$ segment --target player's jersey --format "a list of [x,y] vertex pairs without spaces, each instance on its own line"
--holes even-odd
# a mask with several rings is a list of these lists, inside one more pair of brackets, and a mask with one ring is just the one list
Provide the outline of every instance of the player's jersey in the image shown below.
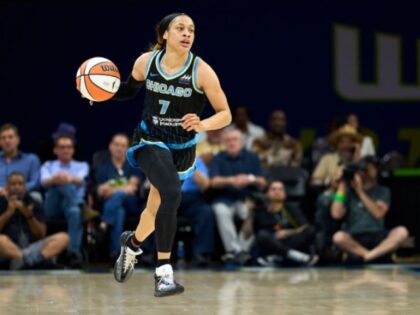
[[196,71],[199,58],[190,52],[184,67],[174,74],[170,75],[165,73],[159,64],[164,53],[164,49],[152,53],[146,68],[145,95],[144,107],[139,131],[143,140],[152,141],[160,141],[166,144],[181,144],[191,142],[197,136],[195,131],[187,131],[182,128],[182,117],[188,113],[194,113],[200,115],[204,106],[204,92],[197,86]]

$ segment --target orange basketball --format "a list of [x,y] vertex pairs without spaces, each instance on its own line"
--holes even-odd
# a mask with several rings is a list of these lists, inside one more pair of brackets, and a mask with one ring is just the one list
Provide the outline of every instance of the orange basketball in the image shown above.
[[76,87],[85,98],[97,102],[105,101],[113,97],[114,94],[118,91],[120,84],[120,74],[118,69],[112,61],[102,57],[95,57],[85,61],[79,68],[76,75]]

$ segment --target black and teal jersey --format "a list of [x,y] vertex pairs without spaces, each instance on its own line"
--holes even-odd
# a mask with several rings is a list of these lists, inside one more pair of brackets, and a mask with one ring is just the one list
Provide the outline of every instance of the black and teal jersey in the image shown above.
[[197,86],[196,71],[199,58],[190,52],[184,67],[177,72],[171,75],[164,72],[160,65],[161,59],[165,52],[164,50],[153,51],[146,67],[145,96],[144,107],[142,117],[142,121],[139,127],[140,139],[135,140],[157,141],[167,144],[171,144],[180,145],[192,142],[196,137],[196,131],[187,131],[182,128],[182,118],[185,114],[190,113],[201,114],[204,106],[204,92]]

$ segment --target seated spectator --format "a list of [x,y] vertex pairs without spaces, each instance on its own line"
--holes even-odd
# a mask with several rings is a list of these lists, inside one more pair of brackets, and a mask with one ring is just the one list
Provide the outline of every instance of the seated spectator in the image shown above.
[[196,148],[196,155],[202,159],[207,166],[209,166],[214,156],[220,152],[224,149],[221,138],[222,130],[210,130],[205,133],[205,139],[197,143]]
[[0,259],[6,259],[10,261],[10,269],[19,269],[37,267],[42,265],[50,267],[54,266],[54,258],[64,251],[69,242],[69,238],[66,232],[62,232],[46,237],[46,226],[44,222],[43,210],[40,204],[35,201],[26,191],[25,178],[23,174],[18,172],[13,172],[8,176],[7,185],[7,195],[0,197]]
[[294,207],[286,204],[286,193],[284,185],[281,181],[274,181],[269,184],[266,196],[266,200],[260,200],[256,205],[253,212],[253,227],[256,238],[256,245],[261,256],[258,260],[259,264],[266,265],[270,264],[276,260],[279,261],[286,259],[296,263],[307,265],[313,265],[318,261],[318,257],[315,253],[314,241],[315,229],[309,224],[298,207]]
[[337,130],[345,124],[345,118],[341,117],[333,117],[328,123],[326,127],[326,134],[315,139],[312,144],[311,151],[311,169],[318,164],[320,160],[325,154],[330,153],[335,153],[335,148],[329,141],[330,136]]
[[287,129],[287,121],[285,113],[280,110],[276,110],[271,113],[269,121],[269,130],[266,136],[256,139],[252,146],[252,150],[258,154],[264,168],[267,169],[273,166],[283,165],[286,166],[300,166],[302,161],[303,154],[302,147],[299,141],[286,133]]
[[329,186],[336,175],[343,167],[347,163],[351,161],[356,161],[360,159],[360,143],[362,138],[352,126],[345,125],[333,133],[332,133],[329,139],[330,143],[336,147],[336,152],[325,154],[321,159],[313,172],[311,180],[311,184],[315,186]]
[[[218,190],[213,205],[220,235],[225,249],[228,255],[225,256],[226,259],[233,260],[240,264],[244,263],[251,257],[246,253],[247,249],[242,246],[235,226],[234,217],[237,216],[242,220],[249,224],[248,209],[245,204],[245,199],[254,189],[262,189],[266,186],[266,181],[262,174],[261,166],[257,156],[253,153],[243,148],[244,145],[240,131],[234,129],[223,131],[223,143],[226,149],[214,157],[210,167],[211,187]],[[248,227],[248,233],[243,234],[251,234]]]
[[212,209],[205,199],[203,193],[210,187],[210,181],[208,175],[208,170],[202,159],[197,158],[196,163],[196,170],[191,178],[190,176],[183,184],[182,189],[182,200],[177,212],[181,216],[187,218],[192,222],[194,234],[193,249],[193,264],[198,267],[204,267],[208,265],[209,259],[214,249],[214,214]]
[[326,263],[335,263],[339,258],[340,253],[332,243],[333,236],[340,228],[341,220],[335,220],[331,215],[331,208],[332,198],[337,187],[336,185],[325,190],[317,197],[315,207],[316,244],[317,250],[320,255],[321,260]]
[[81,250],[81,246],[83,230],[83,220],[82,216],[85,205],[84,199],[85,195],[85,179],[89,172],[89,166],[87,162],[73,160],[74,148],[74,141],[72,137],[66,136],[61,136],[56,139],[53,153],[57,156],[56,160],[45,162],[41,168],[41,182],[46,190],[45,203],[45,214],[48,221],[52,219],[66,219],[68,226],[68,233],[70,237],[70,242],[68,248],[73,267],[81,266],[82,261]]
[[73,158],[77,160],[82,160],[83,154],[81,146],[76,142],[76,136],[77,130],[75,126],[69,123],[65,122],[60,122],[55,131],[51,135],[51,137],[43,141],[39,144],[37,148],[37,153],[42,163],[49,160],[54,160],[55,156],[53,152],[55,144],[56,138],[63,136],[68,136],[74,140],[74,153]]
[[263,137],[265,134],[265,129],[255,124],[250,121],[250,115],[249,108],[242,105],[238,105],[235,109],[233,117],[233,122],[228,128],[236,128],[241,132],[244,139],[246,149],[250,150],[255,139]]
[[102,214],[97,236],[99,242],[103,241],[106,232],[109,231],[110,238],[109,251],[111,259],[117,258],[120,251],[120,236],[123,230],[125,219],[127,215],[140,215],[140,208],[138,196],[138,191],[143,175],[139,169],[135,169],[131,167],[126,159],[126,152],[129,146],[129,140],[128,136],[122,133],[118,133],[113,136],[109,146],[110,157],[97,166],[95,170],[95,183],[98,197],[103,201],[103,207]]
[[360,157],[369,156],[375,156],[376,152],[373,140],[360,125],[358,116],[354,113],[351,113],[346,116],[346,123],[353,127],[358,133],[362,135],[362,141],[360,147]]
[[26,189],[38,202],[42,202],[42,197],[40,193],[35,190],[40,188],[40,162],[38,158],[35,154],[21,152],[19,149],[20,140],[18,128],[12,124],[8,123],[0,126],[0,146],[2,150],[0,153],[0,196],[6,194],[5,188],[7,181],[7,177],[13,172],[20,172],[26,177]]
[[386,230],[384,224],[384,218],[389,209],[390,203],[390,193],[389,189],[377,183],[378,171],[376,160],[369,156],[362,159],[359,164],[359,168],[355,173],[352,180],[348,183],[343,176],[334,195],[331,207],[331,214],[333,218],[338,220],[343,219],[344,223],[343,229],[335,233],[333,237],[333,242],[344,251],[351,254],[361,262],[370,262],[396,250],[399,246],[409,235],[408,230],[403,226],[396,227],[389,231]]

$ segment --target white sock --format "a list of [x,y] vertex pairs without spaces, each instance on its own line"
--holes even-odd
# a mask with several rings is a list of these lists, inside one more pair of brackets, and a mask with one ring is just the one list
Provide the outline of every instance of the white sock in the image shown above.
[[160,276],[169,275],[173,274],[173,269],[171,265],[170,264],[166,264],[156,268],[155,271],[156,276]]
[[307,254],[293,249],[287,251],[287,257],[288,258],[296,262],[300,262],[305,263],[309,261],[310,259],[310,255]]

